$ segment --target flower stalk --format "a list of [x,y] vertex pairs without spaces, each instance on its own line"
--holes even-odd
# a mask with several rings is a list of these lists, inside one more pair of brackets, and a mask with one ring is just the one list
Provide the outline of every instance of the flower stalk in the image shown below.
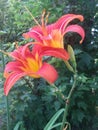
[[[6,98],[6,104],[7,116],[7,130],[10,130],[10,118],[9,109],[9,105],[8,96],[4,97]],[[4,55],[5,54],[1,53],[2,61],[3,71],[5,67]],[[0,47],[2,51],[2,44],[0,44]]]
[[[66,127],[65,127],[65,124],[67,122],[67,115],[68,115],[69,106],[70,106],[70,100],[76,86],[76,81],[77,81],[77,73],[74,74],[74,81],[71,89],[69,93],[66,102],[65,102],[65,111],[64,111],[64,116],[63,117],[61,128],[60,130],[64,130]],[[65,127],[65,128],[64,127]]]
[[10,130],[10,116],[9,107],[9,103],[8,96],[6,96],[6,103],[7,115],[7,130]]

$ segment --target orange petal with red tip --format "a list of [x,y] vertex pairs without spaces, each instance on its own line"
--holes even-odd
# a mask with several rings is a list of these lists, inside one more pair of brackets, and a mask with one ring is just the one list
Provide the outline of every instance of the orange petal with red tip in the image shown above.
[[14,72],[10,74],[7,78],[4,84],[4,92],[6,96],[7,96],[10,90],[17,81],[22,77],[26,75],[28,75],[24,72]]
[[57,79],[58,78],[58,74],[54,67],[49,64],[44,62],[43,65],[37,73],[39,75],[44,78],[44,79],[50,83],[54,83]]
[[78,25],[71,25],[67,27],[64,33],[65,34],[69,32],[75,32],[79,34],[82,38],[82,40],[80,42],[81,44],[84,39],[85,35],[84,29],[80,26]]

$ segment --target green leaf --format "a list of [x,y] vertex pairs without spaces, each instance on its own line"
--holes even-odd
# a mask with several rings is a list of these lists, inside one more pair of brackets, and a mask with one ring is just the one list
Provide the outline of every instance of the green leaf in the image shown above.
[[63,123],[58,123],[54,125],[50,128],[52,129],[57,127],[61,125]]
[[19,128],[22,124],[22,121],[19,121],[14,128],[14,130],[19,130]]
[[62,113],[63,111],[64,113],[64,109],[61,109],[55,113],[54,116],[53,116],[45,127],[44,130],[51,130],[53,125],[58,118]]

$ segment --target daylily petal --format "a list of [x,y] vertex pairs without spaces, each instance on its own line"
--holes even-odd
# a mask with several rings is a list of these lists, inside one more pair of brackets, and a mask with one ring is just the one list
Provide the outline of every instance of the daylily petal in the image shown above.
[[[38,41],[42,43],[43,43],[43,38],[44,34],[43,33],[43,29],[38,26],[34,26],[36,27],[31,28],[29,32],[25,33],[24,32],[22,36],[26,39],[31,38],[36,39],[36,41]],[[48,36],[49,32],[50,34],[52,30],[56,28],[55,27],[54,24],[51,24],[46,26],[47,34]]]
[[85,35],[84,29],[80,26],[78,25],[71,25],[67,27],[64,33],[65,34],[69,32],[75,32],[79,34],[82,38],[82,40],[80,42],[81,44],[84,39]]
[[44,62],[43,65],[37,73],[38,74],[50,83],[54,83],[58,77],[58,76],[57,72],[54,67],[49,64]]
[[57,29],[55,25],[55,23],[51,24],[46,26],[46,28],[49,35],[52,31],[53,30]]
[[57,20],[53,25],[55,29],[60,29],[70,18],[74,16],[74,14],[67,14],[65,15],[64,15]]
[[7,73],[13,71],[19,71],[20,70],[19,66],[23,65],[21,63],[17,61],[18,62],[12,61],[14,62],[9,62],[6,66],[4,72],[5,73]]
[[28,30],[32,32],[34,30],[40,34],[41,35],[43,35],[42,28],[43,27],[35,26],[29,29],[31,30]]
[[43,45],[42,50],[40,53],[40,55],[45,56],[43,55],[49,56],[53,56],[57,58],[63,59],[64,60],[68,60],[69,59],[69,55],[67,51],[61,48],[45,47]]
[[26,33],[22,33],[24,34],[22,36],[26,39],[33,38],[31,39],[36,39],[36,41],[42,42],[42,36],[38,31],[34,30],[30,31]]
[[20,59],[21,53],[23,46],[20,46],[20,47],[16,49],[12,52],[8,53],[10,54],[8,55],[15,59],[19,60]]
[[58,19],[58,20],[55,24],[56,28],[60,30],[61,30],[62,34],[66,28],[71,21],[75,19],[80,19],[78,20],[83,21],[83,19],[84,19],[82,15],[68,14],[66,15],[65,15]]
[[28,47],[28,46],[33,45],[33,42],[28,42],[30,43],[25,44],[22,49],[21,54],[22,56],[26,58],[26,57],[30,57],[34,58],[34,57],[30,51]]
[[[33,45],[34,45],[31,52],[30,51],[30,56],[29,56],[30,58],[32,54],[32,58],[34,58],[35,54],[40,52],[41,50],[41,46],[44,45],[39,42],[29,42],[31,43],[27,43],[23,48],[22,51],[22,55],[25,57],[27,57],[28,53],[27,55],[26,51],[28,48],[28,46]],[[35,45],[36,45],[36,46],[35,47]]]
[[4,92],[6,96],[7,96],[10,90],[16,82],[17,81],[22,77],[26,75],[28,75],[24,72],[20,72],[22,71],[18,72],[14,72],[9,75],[4,84]]

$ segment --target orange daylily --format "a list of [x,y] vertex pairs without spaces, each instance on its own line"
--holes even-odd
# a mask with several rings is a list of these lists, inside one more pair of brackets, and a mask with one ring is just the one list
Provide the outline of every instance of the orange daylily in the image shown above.
[[54,68],[54,67],[49,64],[45,62],[42,62],[41,48],[40,48],[36,46],[31,50],[29,49],[28,45],[24,45],[26,46],[21,46],[15,50],[13,52],[9,53],[9,57],[10,55],[13,59],[13,61],[9,62],[6,66],[4,72],[4,76],[6,79],[5,83],[4,84],[4,91],[5,95],[9,95],[8,94],[10,90],[16,82],[17,81],[22,77],[25,76],[29,76],[35,78],[39,78],[41,77],[48,81],[50,83],[56,82],[54,81],[56,80],[58,76],[57,72]]
[[[24,37],[27,38],[33,38],[38,42],[33,42],[33,44],[38,44],[43,47],[46,55],[54,56],[60,58],[64,60],[68,60],[69,59],[69,55],[67,51],[64,49],[64,45],[63,38],[66,33],[70,32],[74,32],[78,33],[81,37],[82,38],[80,42],[81,44],[84,39],[85,35],[85,33],[82,27],[76,24],[72,25],[69,25],[69,24],[72,20],[77,19],[81,21],[83,21],[83,16],[81,15],[69,14],[65,15],[58,19],[55,23],[49,25],[45,25],[47,24],[47,18],[45,22],[45,19],[44,21],[45,11],[42,16],[41,22],[42,20],[42,25],[35,26],[32,28],[31,28],[29,32],[23,34]],[[48,52],[52,51],[51,52],[51,53]]]

